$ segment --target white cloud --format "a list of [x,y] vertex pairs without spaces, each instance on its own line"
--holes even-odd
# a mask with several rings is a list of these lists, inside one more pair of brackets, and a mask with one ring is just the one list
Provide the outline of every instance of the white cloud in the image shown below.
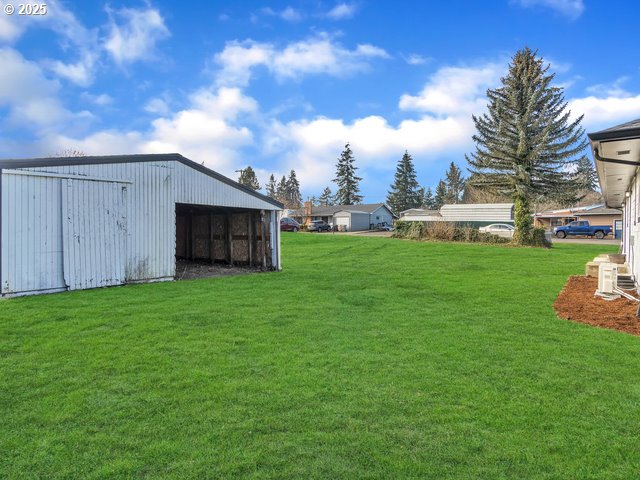
[[329,36],[322,34],[310,39],[291,43],[279,50],[273,44],[255,42],[251,40],[227,42],[223,51],[216,55],[215,61],[222,67],[217,76],[218,84],[244,86],[249,83],[254,67],[264,66],[279,79],[298,79],[305,75],[314,74],[326,74],[334,76],[346,76],[368,69],[370,60],[376,58],[390,58],[389,54],[381,48],[367,44],[358,45],[355,50],[350,50],[332,40]]
[[149,130],[144,132],[132,131],[127,132],[114,130],[100,131],[84,137],[74,137],[63,134],[52,134],[46,137],[47,151],[57,151],[71,146],[90,155],[135,153],[163,153],[178,152],[225,174],[232,175],[235,167],[240,161],[246,161],[241,157],[240,148],[253,144],[253,132],[240,121],[241,117],[253,115],[257,110],[257,102],[252,98],[244,95],[239,89],[229,88],[221,88],[215,91],[204,89],[196,92],[190,96],[188,107],[175,113],[159,117],[152,121]]
[[[17,21],[9,15],[5,15],[3,11],[0,10],[0,41],[4,43],[11,43],[18,39],[22,34],[25,28],[24,23]],[[4,7],[5,2],[0,2],[0,9]]]
[[392,170],[405,148],[413,155],[417,165],[424,164],[426,158],[433,160],[435,156],[449,150],[456,150],[469,144],[474,129],[470,118],[450,117],[442,119],[426,116],[418,120],[405,120],[394,126],[389,124],[385,118],[378,116],[369,116],[349,122],[343,120],[320,117],[313,120],[303,120],[286,123],[274,122],[265,137],[265,148],[267,153],[283,157],[286,165],[283,170],[294,167],[305,188],[316,189],[328,184],[333,176],[335,162],[346,142],[350,143],[356,157],[358,166],[364,170],[375,169]]
[[248,40],[243,42],[234,41],[228,42],[222,52],[215,56],[215,61],[222,67],[217,79],[219,84],[245,86],[248,84],[251,77],[251,70],[255,67],[261,65],[268,65],[272,60],[274,53],[274,47],[271,45]]
[[109,105],[113,102],[113,98],[107,94],[103,93],[98,95],[94,95],[87,93],[89,92],[85,92],[80,96],[85,100],[98,106],[104,106]]
[[302,14],[293,8],[289,6],[282,11],[280,15],[282,19],[288,21],[292,22],[296,22],[301,21],[303,17]]
[[629,81],[629,77],[623,76],[608,84],[598,84],[587,87],[586,90],[587,92],[595,95],[611,97],[627,97],[631,95],[630,93],[623,88],[623,84]]
[[580,16],[583,12],[585,8],[583,0],[515,0],[512,2],[526,8],[537,7],[543,7],[551,9],[561,14],[574,19]]
[[327,17],[334,20],[341,20],[350,18],[354,16],[356,12],[357,8],[354,3],[339,3],[326,14]]
[[[57,0],[49,0],[47,4],[47,14],[26,16],[16,18],[16,14],[12,17],[2,14],[0,18],[0,40],[9,43],[16,40],[29,28],[38,27],[51,30],[58,35],[58,41],[64,51],[78,56],[78,60],[68,63],[58,60],[44,59],[42,64],[59,77],[81,86],[87,86],[93,81],[94,67],[99,55],[99,49],[96,31],[88,29],[68,10]],[[0,2],[0,7],[7,2]]]
[[160,98],[154,98],[147,102],[144,107],[144,110],[150,113],[155,114],[166,116],[170,113],[169,107],[164,99]]
[[287,6],[286,8],[281,11],[276,11],[269,7],[261,9],[261,13],[265,14],[265,15],[278,17],[285,21],[292,22],[297,22],[302,21],[304,17],[302,13],[291,6]]
[[638,118],[640,110],[640,95],[625,94],[621,96],[607,96],[603,97],[593,96],[572,99],[568,102],[568,106],[574,118],[580,115],[584,115],[583,124],[587,129],[604,128]]
[[431,60],[430,59],[421,55],[417,54],[410,54],[409,56],[403,57],[408,64],[411,65],[422,65],[427,63]]
[[74,115],[63,107],[57,96],[60,87],[58,83],[45,77],[39,65],[26,59],[18,52],[10,48],[0,48],[0,106],[9,107],[9,118],[13,123],[42,128],[63,123],[72,120]]
[[47,67],[58,76],[80,86],[89,86],[93,81],[93,70],[95,59],[92,55],[87,55],[80,62],[67,64],[57,60],[43,62]]
[[[170,32],[158,10],[152,8],[138,9],[123,8],[115,12],[108,10],[110,17],[110,31],[108,37],[105,41],[104,47],[117,63],[121,65],[149,59],[155,55],[156,44],[161,40],[170,36]],[[120,24],[115,20],[120,19]]]
[[443,67],[432,76],[418,95],[403,94],[398,105],[403,110],[412,110],[426,112],[439,116],[457,114],[464,114],[470,116],[474,113],[478,113],[485,110],[486,104],[486,89],[499,86],[500,77],[505,71],[505,65],[497,63],[490,63],[475,67]]

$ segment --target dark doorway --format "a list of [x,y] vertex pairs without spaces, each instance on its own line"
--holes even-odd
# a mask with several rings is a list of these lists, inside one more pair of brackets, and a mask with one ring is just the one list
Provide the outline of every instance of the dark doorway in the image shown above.
[[176,259],[199,262],[222,263],[253,266],[267,269],[272,263],[270,223],[265,212],[261,210],[255,210],[183,204],[176,204]]

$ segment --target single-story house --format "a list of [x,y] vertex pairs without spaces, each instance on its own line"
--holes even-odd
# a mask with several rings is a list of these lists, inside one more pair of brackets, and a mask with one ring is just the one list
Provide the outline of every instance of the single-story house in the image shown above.
[[640,163],[640,118],[636,120],[601,131],[588,134],[591,148],[595,161],[599,182],[606,207],[616,209],[621,208],[623,212],[621,252],[626,255],[626,260],[635,279],[636,283],[640,277],[640,178],[638,174]]
[[304,207],[293,212],[290,216],[302,224],[307,224],[315,220],[322,220],[333,226],[344,226],[346,231],[359,231],[373,229],[378,224],[385,223],[389,225],[393,224],[394,216],[390,208],[383,203],[351,205],[313,206],[311,202],[305,202]]
[[400,221],[421,221],[426,222],[437,221],[441,221],[442,219],[440,212],[438,210],[434,210],[417,208],[413,208],[400,212]]
[[409,221],[421,221],[425,222],[434,221],[442,221],[449,222],[476,227],[480,227],[495,223],[499,223],[514,224],[514,203],[503,203],[501,204],[446,204],[441,207],[439,211],[435,210],[419,209],[411,209],[401,212],[400,220]]
[[485,226],[494,223],[500,223],[513,224],[514,220],[514,203],[497,203],[495,204],[446,204],[441,207],[440,211],[443,221],[452,222],[477,227]]
[[622,227],[622,211],[618,209],[609,208],[601,204],[596,205],[582,206],[577,207],[545,211],[534,214],[534,226],[552,230],[554,227],[566,225],[573,221],[589,221],[591,225],[602,226],[610,226],[613,232],[617,231],[621,233]]
[[176,259],[245,264],[280,270],[280,236],[279,221],[282,204],[178,154],[152,154],[0,160],[0,296],[13,296],[92,288],[130,283],[172,280],[176,276]]

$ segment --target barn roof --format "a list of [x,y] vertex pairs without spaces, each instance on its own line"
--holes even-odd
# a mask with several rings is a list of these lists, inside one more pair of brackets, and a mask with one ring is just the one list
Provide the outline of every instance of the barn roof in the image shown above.
[[280,202],[256,191],[204,166],[185,157],[177,153],[169,153],[167,154],[142,154],[99,156],[59,157],[50,157],[19,159],[12,159],[0,160],[0,169],[7,169],[41,167],[77,165],[106,164],[170,161],[177,161],[197,171],[256,197],[282,209],[285,206]]

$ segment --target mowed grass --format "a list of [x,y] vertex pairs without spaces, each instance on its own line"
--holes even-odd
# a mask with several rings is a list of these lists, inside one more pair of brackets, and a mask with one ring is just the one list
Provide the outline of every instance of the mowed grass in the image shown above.
[[160,284],[150,284],[0,301],[0,478],[580,478],[636,478],[640,469],[640,338],[557,319],[551,305],[569,275],[583,272],[584,262],[612,247],[561,244],[549,251],[492,246],[419,242],[338,235],[284,234],[282,272]]

